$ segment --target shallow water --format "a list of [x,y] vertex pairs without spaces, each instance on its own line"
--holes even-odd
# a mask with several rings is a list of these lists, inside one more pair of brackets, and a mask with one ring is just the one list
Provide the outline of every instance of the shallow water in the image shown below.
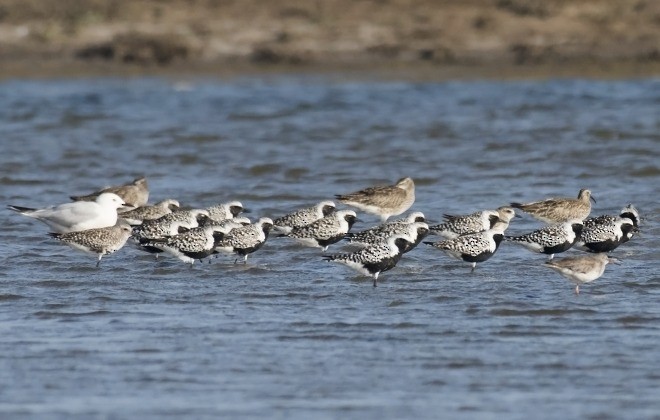
[[[67,201],[67,197],[147,175],[153,201],[171,197],[193,207],[237,199],[252,210],[249,217],[275,216],[338,194],[411,175],[417,183],[415,208],[437,222],[444,213],[463,213],[552,196],[575,196],[580,188],[590,188],[597,200],[593,214],[613,213],[633,202],[643,214],[642,234],[613,252],[624,264],[607,267],[605,275],[575,295],[571,283],[541,265],[545,257],[505,243],[494,257],[471,274],[468,266],[424,245],[406,255],[395,269],[382,275],[378,289],[345,267],[322,262],[321,252],[274,237],[243,266],[227,256],[192,268],[168,257],[158,261],[129,247],[105,259],[97,270],[92,259],[46,237],[47,226],[6,210],[0,213],[4,239],[0,245],[0,417],[96,418],[231,417],[264,418],[659,418],[660,294],[659,232],[660,81],[447,82],[443,83],[373,82],[294,77],[177,81],[155,79],[5,82],[0,85],[0,195],[3,203],[38,207]],[[539,225],[530,218],[515,219],[509,232],[528,232]],[[376,218],[362,213],[356,231],[376,223]]]

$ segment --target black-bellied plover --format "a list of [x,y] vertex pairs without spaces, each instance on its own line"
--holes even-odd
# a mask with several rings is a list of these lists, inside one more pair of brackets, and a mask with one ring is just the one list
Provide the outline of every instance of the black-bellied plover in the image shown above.
[[351,193],[342,195],[336,195],[337,199],[344,204],[355,207],[365,212],[379,216],[382,222],[386,221],[390,216],[395,216],[403,213],[411,207],[415,200],[415,185],[411,178],[407,177],[400,179],[395,185],[379,186],[371,187]]
[[173,199],[167,199],[150,206],[144,206],[121,213],[120,217],[127,221],[130,225],[138,225],[147,220],[155,220],[178,209],[180,205],[178,201]]
[[93,193],[87,195],[77,196],[71,196],[70,198],[75,201],[93,201],[100,195],[107,192],[116,194],[123,199],[126,204],[135,207],[139,207],[147,205],[149,196],[149,191],[146,178],[142,177],[134,180],[132,182],[117,186],[107,187]]
[[278,233],[289,233],[292,229],[306,226],[330,214],[336,210],[335,202],[329,201],[322,201],[313,206],[300,209],[278,218],[274,219],[274,231]]
[[428,224],[424,222],[416,222],[398,226],[394,229],[393,229],[376,233],[369,235],[365,235],[355,239],[351,238],[351,245],[357,245],[362,247],[375,245],[380,242],[385,242],[392,236],[399,235],[403,235],[408,238],[409,242],[402,251],[402,253],[406,253],[417,247],[417,246],[429,233]]
[[401,258],[404,249],[410,245],[410,238],[405,235],[392,235],[385,241],[381,241],[352,253],[339,254],[323,256],[325,260],[341,263],[364,275],[373,277],[373,286],[376,287],[379,273],[393,269]]
[[517,208],[537,219],[547,223],[561,223],[573,220],[583,220],[587,218],[591,211],[591,200],[596,201],[591,195],[591,191],[587,189],[580,189],[577,199],[569,198],[551,198],[539,201],[522,204],[523,203],[511,203],[512,207]]
[[579,285],[591,282],[601,277],[604,272],[606,264],[611,263],[619,263],[617,259],[609,257],[603,253],[576,257],[571,257],[545,262],[543,265],[552,269],[568,279],[576,285],[574,293],[579,294]]
[[395,220],[393,222],[404,222],[410,223],[419,222],[423,222],[427,223],[428,222],[426,217],[423,212],[418,211],[414,211],[416,212],[412,212],[406,216]]
[[345,237],[350,243],[361,243],[368,244],[373,242],[393,235],[401,232],[399,230],[406,226],[416,222],[425,222],[426,218],[422,212],[412,212],[406,217],[389,222],[382,223],[371,228],[359,232],[347,233]]
[[458,216],[446,214],[444,216],[445,222],[441,224],[431,226],[429,227],[431,235],[439,235],[451,239],[455,238],[461,235],[481,232],[492,228],[495,222],[499,220],[508,223],[517,215],[512,207],[500,207],[495,210],[486,210],[475,212],[471,214]]
[[236,217],[242,213],[246,211],[241,202],[237,201],[232,201],[227,203],[223,203],[208,207],[207,209],[210,218],[218,222]]
[[336,243],[342,240],[357,220],[357,214],[352,210],[340,210],[332,213],[306,226],[292,229],[289,233],[278,235],[281,237],[286,237],[291,238],[306,246],[313,247],[319,247],[326,251],[329,245]]
[[619,215],[619,217],[623,218],[627,218],[631,220],[633,223],[635,227],[639,227],[641,219],[640,218],[638,210],[631,204],[628,204],[627,206],[622,209]]
[[8,206],[8,208],[21,214],[38,220],[48,225],[51,229],[57,233],[66,233],[98,228],[108,227],[116,224],[117,220],[117,209],[122,208],[125,204],[121,198],[113,193],[103,193],[97,197],[94,201],[89,202],[85,201],[62,204],[41,209],[36,209],[18,206]]
[[152,239],[161,238],[165,236],[172,236],[180,233],[180,229],[191,229],[199,226],[200,222],[203,223],[208,219],[208,211],[204,209],[189,209],[176,211],[165,215],[155,220],[146,220],[140,225],[133,227],[133,236],[137,239]]
[[[248,255],[260,249],[264,244],[268,238],[269,233],[274,224],[271,218],[263,217],[253,224],[233,229],[217,242],[215,249],[220,252],[233,253],[243,257],[243,262],[246,263]],[[237,258],[234,263],[239,259]]]
[[225,233],[220,231],[220,228],[212,226],[194,228],[179,234],[158,239],[154,239],[143,241],[142,245],[159,249],[178,258],[183,262],[193,264],[195,260],[201,260],[215,253],[215,245],[224,237]]
[[620,245],[630,240],[638,230],[639,216],[637,209],[630,204],[623,208],[619,216],[604,215],[596,217],[590,218],[584,221],[584,227],[575,246],[579,249],[590,252],[609,252],[615,249]]
[[225,233],[229,233],[232,229],[237,228],[251,224],[251,222],[249,218],[242,216],[238,216],[230,219],[226,219],[221,221],[215,221],[214,219],[208,218],[204,220],[199,223],[199,227],[213,227],[220,231]]
[[412,246],[404,251],[404,253],[409,251],[418,245],[429,233],[429,226],[422,220],[426,220],[422,212],[415,212],[410,214],[407,218],[385,223],[360,232],[346,234],[345,239],[351,243],[361,246],[367,246],[386,239],[391,236],[398,234],[410,235]]
[[485,231],[459,236],[455,238],[436,242],[423,242],[441,250],[450,256],[471,263],[473,272],[477,263],[486,261],[492,257],[498,249],[504,237],[503,233],[508,226],[508,222],[498,220],[493,224],[492,228]]
[[116,252],[123,247],[130,236],[132,232],[131,226],[124,221],[120,220],[114,226],[84,230],[66,233],[49,233],[50,236],[57,239],[75,249],[97,256],[97,261],[96,266],[98,267],[103,256]]
[[607,220],[603,218],[598,221],[593,220],[589,227],[585,226],[581,233],[575,246],[579,249],[584,251],[598,253],[612,251],[622,244],[630,240],[633,236],[637,229],[630,219],[618,217],[610,221],[608,216]]
[[145,244],[151,240],[163,238],[169,236],[173,236],[184,232],[190,229],[198,227],[200,223],[204,224],[208,219],[208,211],[201,209],[190,209],[188,210],[181,210],[167,214],[155,220],[146,220],[140,225],[133,227],[133,238],[137,243],[139,249],[150,253],[157,254],[163,252],[161,249]]
[[412,242],[406,246],[406,248],[401,252],[406,253],[417,247],[422,241],[425,238],[429,235],[429,231],[428,224],[424,222],[415,222],[410,225],[413,229],[409,234],[409,235],[412,240]]
[[577,240],[583,228],[583,224],[581,220],[575,220],[546,226],[530,233],[518,236],[506,236],[507,240],[521,245],[533,252],[538,253],[548,254],[550,260],[556,254],[564,252],[571,248]]

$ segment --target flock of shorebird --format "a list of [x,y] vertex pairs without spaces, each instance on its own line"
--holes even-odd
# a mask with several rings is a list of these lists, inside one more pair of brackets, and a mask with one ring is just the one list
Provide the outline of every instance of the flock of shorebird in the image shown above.
[[[606,254],[634,237],[639,225],[639,214],[633,205],[627,205],[618,216],[605,215],[589,219],[592,198],[589,189],[580,190],[577,198],[553,198],[527,203],[512,203],[508,206],[462,215],[444,215],[444,223],[429,226],[423,212],[412,212],[402,219],[386,222],[390,217],[400,215],[409,210],[415,201],[415,186],[412,178],[406,177],[392,185],[376,186],[336,197],[343,204],[380,217],[382,223],[364,231],[349,232],[358,218],[354,210],[338,210],[333,201],[323,201],[313,206],[302,208],[275,219],[263,217],[253,223],[241,214],[246,211],[238,200],[205,208],[182,209],[178,201],[170,199],[148,206],[149,191],[146,179],[140,178],[123,185],[106,188],[85,196],[71,196],[72,202],[40,209],[15,206],[7,206],[12,210],[44,222],[53,230],[49,235],[77,249],[97,256],[97,267],[103,256],[118,251],[131,239],[140,250],[156,254],[167,253],[191,264],[220,252],[232,253],[246,261],[249,255],[262,247],[270,234],[293,239],[306,246],[326,248],[343,240],[359,248],[352,252],[322,256],[327,260],[343,264],[372,278],[375,287],[380,273],[394,268],[403,254],[412,250],[429,235],[443,236],[444,240],[424,243],[471,264],[473,271],[477,264],[492,258],[503,240],[522,245],[532,251],[549,255],[549,259],[544,265],[556,271],[576,284],[575,292],[579,294],[579,285],[600,278],[608,262],[619,262]],[[516,215],[516,208],[547,224],[539,229],[521,236],[504,236],[509,223]],[[574,246],[591,254],[554,260],[552,256],[566,251]]]

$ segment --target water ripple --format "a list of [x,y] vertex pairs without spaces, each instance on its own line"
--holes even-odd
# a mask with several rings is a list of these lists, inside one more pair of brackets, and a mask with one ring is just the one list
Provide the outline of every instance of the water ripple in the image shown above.
[[[0,212],[3,229],[0,306],[2,370],[2,417],[115,417],[276,418],[433,418],[440,412],[451,418],[532,418],[543,412],[558,417],[652,418],[657,412],[657,377],[649,367],[658,366],[659,212],[657,201],[660,80],[403,83],[331,80],[303,75],[229,80],[186,80],[192,88],[179,92],[176,82],[157,78],[17,81],[2,82],[0,193],[3,203],[40,207],[68,201],[70,196],[147,175],[153,202],[172,196],[188,207],[204,207],[228,200],[241,200],[253,218],[278,215],[345,193],[411,175],[417,184],[415,208],[439,224],[443,214],[459,214],[552,196],[575,196],[580,188],[591,188],[597,200],[592,212],[612,215],[631,202],[643,212],[642,233],[612,253],[625,263],[607,268],[603,276],[575,295],[572,284],[541,265],[546,259],[506,243],[472,274],[468,265],[427,247],[417,247],[392,270],[381,275],[378,288],[346,267],[324,263],[320,249],[309,249],[274,236],[243,265],[224,253],[211,263],[190,267],[166,255],[157,260],[129,246],[106,258],[97,270],[94,259],[51,240],[44,224],[8,211]],[[525,233],[540,225],[526,216],[512,221],[511,231]],[[378,219],[362,212],[354,229],[370,228]],[[345,251],[338,243],[328,253]],[[580,254],[574,249],[558,257]]]

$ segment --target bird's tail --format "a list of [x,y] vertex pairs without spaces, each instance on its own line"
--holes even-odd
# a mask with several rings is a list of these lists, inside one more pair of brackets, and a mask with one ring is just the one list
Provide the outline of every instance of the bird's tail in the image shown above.
[[56,239],[60,239],[62,237],[62,233],[49,232],[48,235]]
[[7,208],[14,211],[19,213],[23,213],[35,211],[35,209],[33,208],[19,206],[9,205],[8,204]]

